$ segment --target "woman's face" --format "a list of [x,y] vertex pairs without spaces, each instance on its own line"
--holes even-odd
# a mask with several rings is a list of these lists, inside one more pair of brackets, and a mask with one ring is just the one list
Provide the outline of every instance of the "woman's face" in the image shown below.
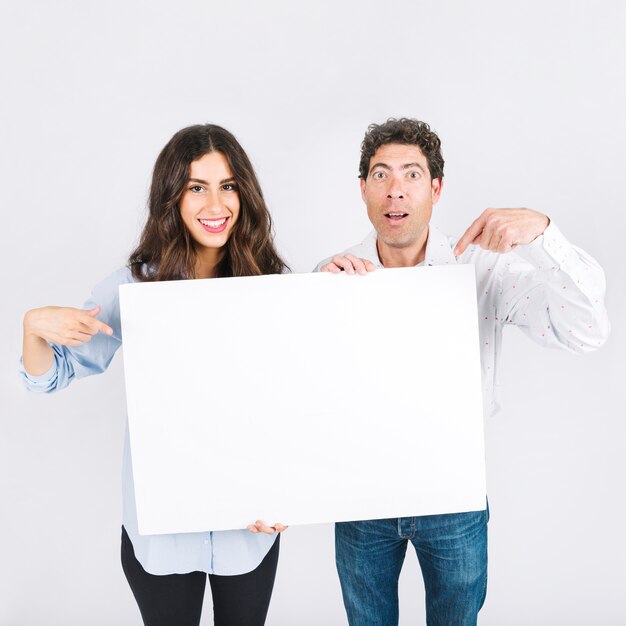
[[218,258],[220,250],[228,241],[240,211],[240,202],[237,184],[226,159],[222,153],[214,151],[204,155],[190,164],[189,179],[179,203],[180,214],[187,229],[197,245],[197,254],[210,258]]

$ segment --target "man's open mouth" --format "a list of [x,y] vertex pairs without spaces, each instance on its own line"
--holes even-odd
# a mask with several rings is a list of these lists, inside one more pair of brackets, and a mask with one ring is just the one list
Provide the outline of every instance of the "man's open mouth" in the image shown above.
[[402,220],[408,216],[408,213],[400,212],[388,212],[390,213],[385,213],[385,217],[392,221],[397,221],[395,222]]

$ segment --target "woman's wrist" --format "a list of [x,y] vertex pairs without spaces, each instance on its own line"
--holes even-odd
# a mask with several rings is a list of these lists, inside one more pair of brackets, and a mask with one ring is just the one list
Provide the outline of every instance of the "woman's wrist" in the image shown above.
[[37,330],[37,321],[41,309],[33,309],[28,311],[24,316],[23,325],[24,330],[23,341],[22,363],[25,370],[30,376],[39,376],[45,373],[51,368],[54,361],[54,354],[52,349],[46,339],[41,336]]
[[24,339],[28,338],[31,339],[35,338],[44,341],[42,337],[37,333],[36,328],[36,322],[38,314],[41,309],[31,309],[24,314],[23,325]]

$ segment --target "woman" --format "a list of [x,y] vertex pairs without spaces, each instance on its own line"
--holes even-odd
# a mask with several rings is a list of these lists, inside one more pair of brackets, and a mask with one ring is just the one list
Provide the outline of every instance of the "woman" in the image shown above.
[[[149,199],[149,216],[136,251],[131,254],[128,267],[119,270],[96,286],[84,309],[45,307],[28,311],[24,319],[23,376],[28,389],[47,393],[67,386],[72,379],[105,371],[121,342],[118,289],[121,283],[283,273],[287,268],[272,245],[271,220],[250,161],[233,135],[217,125],[197,125],[180,130],[165,146],[155,163]],[[282,524],[269,527],[259,520],[247,530],[144,536],[138,534],[131,462],[127,430],[124,455],[124,522],[122,528],[122,566],[147,626],[199,625],[207,572],[210,580],[216,626],[257,626],[265,622],[275,575]]]

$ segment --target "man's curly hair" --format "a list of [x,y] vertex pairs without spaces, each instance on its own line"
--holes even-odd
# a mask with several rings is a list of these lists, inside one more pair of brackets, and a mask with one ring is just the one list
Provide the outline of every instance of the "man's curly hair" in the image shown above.
[[361,145],[361,156],[359,168],[359,177],[364,180],[368,177],[370,161],[377,149],[384,145],[393,143],[418,146],[426,158],[432,179],[443,178],[444,161],[441,151],[441,142],[436,133],[432,131],[427,123],[415,119],[407,118],[396,119],[390,118],[382,124],[370,124]]

